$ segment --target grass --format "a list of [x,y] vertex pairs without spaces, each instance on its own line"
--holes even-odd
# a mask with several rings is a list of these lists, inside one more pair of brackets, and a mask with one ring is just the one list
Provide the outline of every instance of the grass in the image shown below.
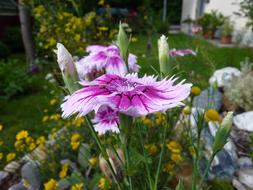
[[[197,56],[190,55],[183,57],[177,57],[173,64],[178,65],[178,68],[176,74],[183,78],[186,78],[196,85],[198,85],[204,88],[208,85],[208,80],[215,70],[225,67],[230,66],[240,68],[240,63],[245,57],[249,57],[253,61],[253,50],[249,48],[240,48],[236,47],[230,48],[219,48],[209,43],[202,39],[189,37],[184,34],[173,34],[168,37],[170,49],[182,49],[189,48],[194,50],[197,52]],[[135,53],[138,57],[138,62],[141,66],[141,73],[144,74],[144,73],[153,74],[151,66],[158,70],[159,70],[158,59],[157,40],[159,37],[159,35],[153,35],[150,41],[151,43],[151,50],[147,50],[147,41],[148,41],[146,36],[138,36],[138,41],[131,44],[130,47],[130,52]]]
[[[189,48],[193,49],[197,52],[197,56],[192,56],[178,57],[175,61],[179,67],[177,71],[181,72],[177,74],[179,77],[186,78],[193,83],[202,87],[203,88],[207,87],[209,78],[215,70],[227,66],[239,67],[242,60],[246,57],[250,57],[251,61],[253,60],[252,48],[218,48],[201,39],[189,37],[183,34],[169,35],[169,44],[171,49],[174,48],[178,49]],[[2,100],[0,110],[0,123],[4,125],[4,129],[0,133],[0,138],[5,142],[6,148],[1,151],[10,152],[12,150],[16,133],[21,130],[27,130],[34,136],[38,136],[43,133],[44,130],[42,120],[44,109],[49,107],[49,101],[52,97],[49,92],[55,89],[47,86],[45,79],[46,72],[43,72],[36,75],[35,88],[37,90],[31,90],[26,94],[7,101]],[[154,73],[151,66],[158,70],[159,67],[157,57],[157,40],[159,36],[155,34],[151,39],[151,50],[147,49],[147,36],[137,36],[138,40],[130,45],[130,51],[138,56],[138,61],[141,66],[141,74],[152,74]]]

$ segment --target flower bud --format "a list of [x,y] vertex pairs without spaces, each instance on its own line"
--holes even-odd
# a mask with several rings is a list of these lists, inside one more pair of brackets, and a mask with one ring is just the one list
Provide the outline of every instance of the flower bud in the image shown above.
[[226,116],[223,120],[221,124],[218,129],[214,138],[214,142],[212,148],[214,153],[216,153],[222,149],[225,145],[230,134],[232,124],[233,112],[228,112]]
[[80,88],[79,87],[78,81],[79,81],[75,65],[74,66],[74,61],[71,55],[66,48],[65,48],[63,44],[59,43],[57,43],[57,50],[53,51],[57,54],[57,61],[59,65],[60,69],[62,73],[63,79],[67,89],[68,89],[70,93],[72,93]]
[[[111,165],[116,176],[119,180],[123,179],[123,169],[124,157],[123,151],[120,149],[118,149],[116,150],[117,154],[114,152],[108,149],[107,148],[107,153],[109,157],[109,161]],[[110,168],[108,163],[102,155],[100,153],[99,160],[99,164],[100,168],[107,178],[113,179],[112,178],[112,172]]]
[[169,63],[169,46],[167,42],[167,39],[163,34],[158,41],[158,54],[159,58],[160,72],[164,75],[166,76],[170,74],[171,65]]
[[121,22],[119,25],[119,31],[117,37],[117,45],[118,45],[120,49],[120,53],[124,60],[125,61],[127,61],[128,51],[129,43],[129,39],[128,39],[126,34],[123,28]]

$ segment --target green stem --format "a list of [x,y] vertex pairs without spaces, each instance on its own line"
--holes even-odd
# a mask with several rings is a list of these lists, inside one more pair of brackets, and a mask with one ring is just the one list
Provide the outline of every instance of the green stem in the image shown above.
[[164,151],[165,147],[166,135],[167,123],[167,119],[166,117],[166,122],[163,133],[164,137],[163,135],[163,144],[160,155],[159,160],[158,166],[156,174],[154,186],[153,190],[157,190],[158,181],[161,168],[161,165]]
[[122,190],[120,183],[118,182],[116,174],[112,166],[110,160],[109,162],[109,157],[106,151],[106,150],[103,146],[96,132],[93,127],[89,117],[88,115],[86,116],[85,117],[85,118],[88,124],[88,127],[96,141],[101,152],[103,157],[106,161],[109,166],[112,173],[113,178],[117,185],[119,190]]
[[150,172],[147,162],[147,157],[144,147],[143,139],[140,131],[140,126],[138,123],[137,130],[139,138],[140,141],[139,141],[142,148],[143,155],[144,155],[145,160],[144,164],[145,162],[145,169],[147,173],[148,177],[149,185],[150,189],[152,189],[152,184]]
[[203,185],[204,181],[205,180],[207,175],[212,163],[214,158],[216,154],[217,153],[213,153],[209,161],[208,162],[207,166],[203,175],[202,174],[201,180],[199,186],[200,187]]

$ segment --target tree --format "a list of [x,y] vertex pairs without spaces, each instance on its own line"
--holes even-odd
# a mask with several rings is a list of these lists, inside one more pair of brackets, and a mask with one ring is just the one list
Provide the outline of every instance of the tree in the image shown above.
[[240,3],[241,9],[243,16],[248,18],[249,19],[247,23],[247,27],[249,27],[253,32],[253,0],[245,0]]

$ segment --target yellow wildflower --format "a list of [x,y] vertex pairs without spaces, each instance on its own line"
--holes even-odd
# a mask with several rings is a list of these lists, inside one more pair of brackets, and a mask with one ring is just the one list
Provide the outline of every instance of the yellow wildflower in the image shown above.
[[29,133],[27,131],[23,130],[19,132],[18,132],[16,136],[16,140],[20,140],[28,137],[29,135]]
[[144,146],[147,150],[149,153],[149,154],[154,155],[158,152],[158,149],[156,145],[154,144],[148,144]]
[[106,0],[100,0],[98,3],[98,5],[102,5],[100,6],[104,5],[105,1]]
[[166,163],[163,168],[163,171],[169,174],[172,174],[173,170],[175,166],[174,164]]
[[184,107],[183,111],[182,109],[183,114],[188,115],[192,114],[191,113],[191,108],[189,106],[185,106],[187,107]]
[[94,157],[88,160],[89,164],[93,167],[97,164],[97,159],[98,158]]
[[71,142],[71,148],[74,150],[78,149],[79,145],[80,147],[80,142]]
[[143,120],[143,124],[147,126],[148,127],[152,127],[153,125],[152,120],[148,118],[146,118]]
[[0,159],[1,161],[3,157],[3,153],[0,153]]
[[46,140],[44,136],[40,136],[36,141],[36,144],[39,145],[44,144]]
[[163,113],[159,112],[157,112],[155,116],[156,116],[156,120],[155,120],[157,125],[161,125],[165,120],[165,115]]
[[54,98],[50,100],[50,105],[52,106],[56,105],[57,101],[58,100]]
[[76,34],[74,37],[75,40],[78,41],[82,38],[81,37],[80,34]]
[[97,28],[99,29],[97,30],[104,31],[108,31],[110,29],[108,27],[102,26]]
[[0,131],[2,131],[3,127],[4,126],[0,124]]
[[70,164],[66,163],[64,164],[63,164],[60,173],[59,171],[59,176],[61,179],[67,176],[68,168],[69,170],[69,165]]
[[81,137],[80,134],[76,133],[74,133],[71,137],[71,142],[75,142],[79,141]]
[[213,122],[220,121],[220,117],[218,112],[217,111],[213,109],[210,109],[206,111],[204,116],[206,121],[208,122],[211,121]]
[[56,180],[52,179],[51,178],[48,182],[44,183],[44,190],[57,190],[58,186],[58,184]]
[[42,121],[43,122],[45,123],[46,122],[49,120],[49,116],[48,115],[44,115],[46,116],[43,116]]
[[34,143],[34,139],[31,137],[27,137],[25,140],[26,144],[28,145],[32,143]]
[[81,118],[78,118],[72,121],[72,124],[77,126],[78,127],[82,126],[84,123],[84,118],[80,117]]
[[197,96],[201,93],[201,89],[199,87],[195,86],[194,85],[191,89],[191,94],[195,96]]
[[76,184],[71,186],[71,190],[83,190],[83,188],[84,184],[82,183],[78,183],[80,184]]
[[22,181],[22,185],[27,188],[30,188],[30,183],[26,180],[25,179]]
[[195,156],[196,154],[195,148],[192,146],[191,145],[188,149],[191,156]]
[[138,41],[136,37],[132,37],[131,40],[131,42],[137,42]]
[[15,142],[14,145],[16,150],[19,151],[23,151],[25,147],[25,145],[24,145],[22,140],[19,140]]
[[110,189],[111,187],[111,181],[105,180],[107,179],[102,177],[99,182],[99,188],[102,190],[106,189]]
[[50,116],[50,119],[56,121],[60,120],[61,116],[60,114],[54,114]]
[[16,154],[14,153],[10,153],[8,154],[7,154],[6,158],[7,162],[12,161],[14,158],[15,160]]
[[167,147],[171,152],[176,153],[180,153],[182,149],[181,145],[175,141],[170,141],[167,145]]
[[36,144],[34,143],[30,143],[29,146],[29,150],[32,151],[36,146]]
[[181,161],[182,160],[182,156],[180,154],[176,153],[172,153],[171,158],[170,156],[171,160],[172,160],[176,162]]

